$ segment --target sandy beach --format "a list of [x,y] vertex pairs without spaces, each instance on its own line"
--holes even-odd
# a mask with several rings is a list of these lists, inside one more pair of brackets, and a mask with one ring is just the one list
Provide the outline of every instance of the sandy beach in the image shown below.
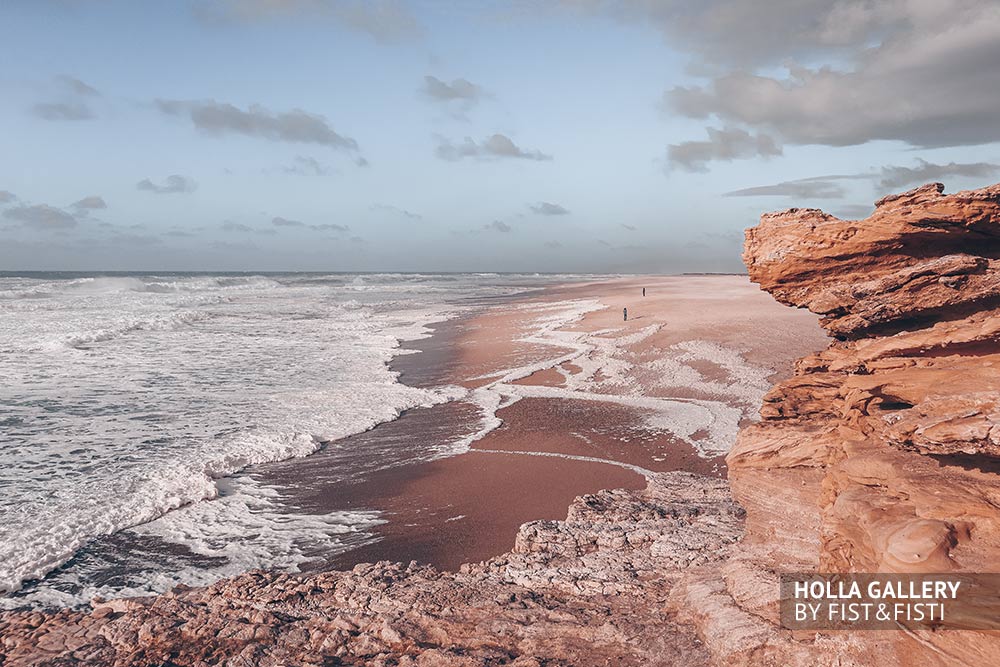
[[[387,522],[376,528],[375,541],[343,553],[317,559],[309,569],[347,568],[361,562],[414,560],[446,569],[491,558],[510,549],[519,526],[535,519],[563,519],[574,497],[611,488],[643,489],[647,473],[677,470],[725,477],[724,458],[737,428],[755,418],[762,396],[773,382],[790,374],[792,360],[822,345],[825,338],[812,315],[780,306],[741,275],[625,278],[561,286],[489,306],[470,319],[440,324],[432,337],[409,345],[419,353],[401,355],[392,363],[404,383],[425,386],[455,384],[473,391],[467,400],[407,412],[400,418],[337,444],[343,448],[365,447],[377,451],[419,441],[422,447],[474,436],[483,410],[476,402],[500,395],[496,427],[468,444],[466,453],[374,471],[355,483],[323,482],[330,460],[325,451],[308,458],[265,467],[263,481],[279,485],[295,505],[311,511],[377,509]],[[675,421],[688,418],[697,422],[679,429]],[[687,438],[670,432],[687,428]],[[624,322],[622,308],[629,308],[629,320]]]

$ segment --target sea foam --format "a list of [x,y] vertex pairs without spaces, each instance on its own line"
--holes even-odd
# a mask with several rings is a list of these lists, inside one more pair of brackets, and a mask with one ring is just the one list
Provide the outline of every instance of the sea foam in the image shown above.
[[[0,404],[4,442],[0,460],[0,591],[18,592],[0,599],[0,606],[82,603],[91,595],[146,594],[180,583],[197,583],[253,567],[297,568],[310,554],[361,539],[378,518],[368,512],[313,516],[285,507],[273,491],[233,474],[255,464],[309,455],[325,444],[396,418],[403,410],[453,400],[465,392],[455,387],[424,389],[401,385],[387,365],[403,341],[426,337],[428,324],[450,317],[457,310],[448,297],[516,292],[516,279],[503,287],[447,280],[380,277],[366,282],[367,290],[347,289],[352,279],[344,276],[143,276],[56,279],[0,278],[0,371],[4,378]],[[95,562],[113,557],[101,540],[125,539],[129,533],[165,546],[152,550],[140,580],[107,582],[114,564],[99,569]]]

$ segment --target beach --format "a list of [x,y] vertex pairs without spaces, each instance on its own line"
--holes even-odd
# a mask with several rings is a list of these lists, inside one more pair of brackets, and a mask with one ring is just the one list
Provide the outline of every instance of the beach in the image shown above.
[[189,2],[0,2],[4,39],[0,208],[0,667],[976,667],[1000,664],[1000,109],[1000,2],[574,0],[554,2],[422,2],[415,0],[193,0]]
[[[403,345],[391,346],[380,380],[354,385],[387,396],[386,387],[427,397],[368,429],[324,440],[313,454],[253,465],[218,481],[219,497],[189,508],[233,507],[249,489],[265,490],[270,523],[250,514],[263,535],[284,529],[295,538],[335,523],[337,539],[297,543],[292,566],[247,567],[247,560],[222,563],[243,571],[224,577],[193,542],[191,567],[214,578],[205,586],[174,585],[161,595],[90,599],[87,607],[0,612],[1,655],[12,665],[42,665],[65,656],[86,664],[169,664],[588,665],[869,665],[874,657],[888,664],[974,665],[996,654],[994,599],[940,619],[884,618],[901,632],[848,632],[787,623],[785,580],[819,573],[973,577],[996,559],[996,258],[961,255],[914,259],[909,241],[924,239],[932,215],[944,249],[971,239],[970,209],[996,220],[998,187],[947,196],[934,184],[882,200],[868,221],[843,221],[809,208],[768,215],[747,236],[745,260],[759,292],[745,276],[714,275],[557,280],[475,298],[416,329]],[[190,530],[191,520],[183,508],[156,521]],[[137,545],[162,558],[155,541]]]
[[[604,278],[546,285],[482,301],[458,317],[443,319],[399,349],[388,365],[407,390],[454,398],[404,409],[398,418],[326,443],[312,455],[246,467],[233,481],[219,479],[220,497],[201,505],[233,504],[229,487],[267,489],[272,523],[259,523],[265,536],[282,526],[311,535],[316,518],[328,518],[340,528],[334,541],[297,542],[295,567],[254,569],[220,579],[205,556],[193,550],[185,556],[189,571],[215,577],[204,586],[175,585],[162,595],[119,599],[92,597],[88,608],[0,613],[11,664],[32,664],[48,655],[69,654],[96,664],[118,655],[125,664],[216,662],[224,655],[251,664],[313,664],[320,655],[345,664],[543,664],[531,656],[558,656],[561,664],[710,664],[719,650],[716,637],[767,639],[721,589],[719,575],[743,537],[745,512],[731,498],[725,457],[741,428],[756,423],[761,403],[772,382],[791,376],[792,361],[826,341],[813,315],[778,306],[741,275]],[[163,545],[139,543],[125,531],[102,543],[108,550],[141,547],[162,559]],[[159,521],[191,531],[190,526],[167,515]],[[242,548],[234,539],[226,555]]]
[[[177,585],[202,585],[251,570],[314,571],[382,560],[423,562],[451,570],[507,552],[522,523],[562,518],[575,497],[608,488],[642,489],[652,473],[675,470],[725,477],[725,457],[741,426],[753,421],[772,380],[790,372],[790,360],[821,338],[811,316],[779,307],[740,276],[612,277],[515,275],[137,275],[57,275],[7,279],[0,304],[7,315],[8,417],[14,446],[4,450],[3,476],[10,491],[0,502],[8,534],[0,567],[1,606],[48,608],[86,605],[90,599],[159,594]],[[60,378],[59,383],[37,383],[38,374]]]
[[[421,387],[454,384],[471,392],[461,401],[408,411],[398,419],[337,443],[331,450],[404,448],[416,440],[424,448],[469,438],[465,453],[376,470],[348,484],[337,478],[324,482],[331,452],[261,467],[258,479],[279,489],[287,503],[310,512],[377,510],[384,522],[373,529],[374,539],[349,551],[318,557],[304,569],[350,568],[361,562],[414,560],[453,570],[465,563],[484,561],[510,549],[520,525],[536,519],[563,519],[574,497],[608,488],[643,489],[650,473],[678,470],[725,478],[725,455],[739,427],[754,420],[763,395],[774,381],[790,375],[792,360],[822,345],[825,337],[810,314],[781,307],[739,275],[623,278],[554,286],[484,308],[469,318],[437,325],[432,337],[406,345],[420,352],[397,356],[391,364],[403,383]],[[483,408],[477,401],[500,423],[477,439]]]

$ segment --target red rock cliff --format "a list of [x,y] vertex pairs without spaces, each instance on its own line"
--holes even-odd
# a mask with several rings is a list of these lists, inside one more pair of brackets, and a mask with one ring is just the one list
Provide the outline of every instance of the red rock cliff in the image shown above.
[[[729,572],[760,583],[729,585],[738,604],[774,622],[777,614],[773,590],[778,571],[992,572],[1000,562],[1000,333],[1000,185],[945,196],[942,184],[931,184],[877,201],[875,213],[863,221],[841,220],[813,208],[762,215],[760,225],[747,231],[744,257],[751,279],[781,302],[816,312],[834,340],[826,350],[798,361],[795,376],[775,387],[765,399],[761,422],[743,430],[728,459],[734,496],[747,510],[747,534],[739,554],[729,563]],[[988,634],[945,632],[933,636],[881,633],[882,663],[995,665],[1000,644]]]

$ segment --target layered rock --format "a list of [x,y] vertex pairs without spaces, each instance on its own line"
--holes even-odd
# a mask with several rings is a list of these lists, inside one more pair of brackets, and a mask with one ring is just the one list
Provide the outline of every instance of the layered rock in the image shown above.
[[724,481],[682,473],[664,473],[653,477],[644,491],[606,491],[577,499],[564,522],[540,521],[523,525],[512,552],[482,564],[464,566],[459,573],[440,572],[427,566],[382,563],[358,566],[351,571],[301,575],[255,572],[199,589],[179,589],[159,597],[94,603],[92,611],[23,612],[0,615],[0,664],[5,665],[328,665],[704,665],[712,658],[692,624],[681,623],[665,602],[683,573],[715,570],[742,533],[742,510],[732,502]]
[[[729,567],[741,562],[763,584],[733,597],[757,601],[763,617],[775,620],[774,582],[778,571],[991,572],[1000,561],[1000,347],[1000,185],[946,196],[938,183],[880,200],[869,219],[844,221],[814,209],[795,209],[763,216],[759,226],[747,232],[744,259],[752,279],[783,303],[812,310],[835,339],[828,349],[798,361],[795,376],[775,387],[765,399],[761,422],[742,431],[728,460],[734,495],[748,512],[747,537]],[[891,655],[917,664],[991,664],[1000,649],[1000,641],[986,633],[946,632],[933,635],[891,633]]]

